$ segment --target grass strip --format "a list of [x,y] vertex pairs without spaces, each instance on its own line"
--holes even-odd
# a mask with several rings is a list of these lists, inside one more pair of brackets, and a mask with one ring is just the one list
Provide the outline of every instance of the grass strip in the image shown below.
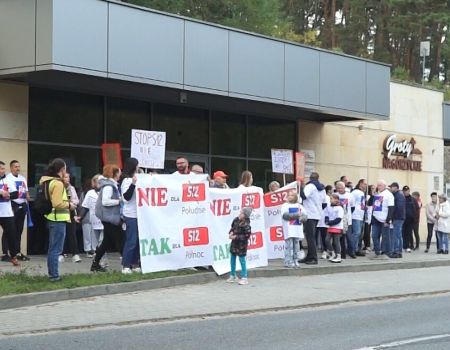
[[98,285],[133,282],[168,277],[190,275],[198,272],[191,270],[180,270],[176,271],[166,271],[144,274],[133,274],[125,275],[117,271],[113,271],[104,273],[74,274],[63,275],[61,281],[55,282],[50,282],[47,276],[32,276],[28,275],[23,271],[19,273],[5,273],[0,275],[0,296],[57,290]]

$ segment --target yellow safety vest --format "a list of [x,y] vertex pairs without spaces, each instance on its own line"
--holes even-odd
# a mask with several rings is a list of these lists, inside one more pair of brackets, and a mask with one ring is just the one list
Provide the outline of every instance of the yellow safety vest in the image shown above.
[[[51,213],[45,216],[47,220],[57,222],[69,222],[71,221],[70,214],[70,210],[68,209],[57,209],[53,208]],[[67,192],[65,186],[63,189],[62,197],[64,202],[69,202]],[[50,184],[49,185],[49,192],[51,192],[50,188],[54,185],[54,181],[58,181],[56,180],[51,180]]]

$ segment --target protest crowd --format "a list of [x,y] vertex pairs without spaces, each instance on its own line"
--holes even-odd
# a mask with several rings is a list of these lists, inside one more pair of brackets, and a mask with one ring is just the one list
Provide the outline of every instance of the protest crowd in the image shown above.
[[[396,260],[420,248],[419,227],[421,211],[424,205],[428,229],[425,253],[430,251],[432,238],[436,236],[436,254],[448,254],[448,235],[450,231],[450,205],[445,194],[430,193],[426,205],[418,192],[412,192],[408,185],[401,186],[396,182],[389,184],[380,179],[375,185],[369,185],[365,179],[360,179],[355,185],[344,175],[332,185],[325,185],[320,182],[318,173],[312,172],[307,183],[301,177],[287,190],[274,180],[268,187],[268,194],[285,193],[281,207],[282,235],[284,242],[284,265],[288,268],[296,268],[302,264],[315,265],[321,259],[340,264],[344,259],[356,259],[373,251],[375,259],[385,256]],[[46,175],[41,178],[36,197],[33,202],[33,209],[46,217],[49,233],[47,264],[50,281],[60,281],[58,265],[65,259],[64,253],[70,254],[74,263],[81,261],[76,234],[77,224],[82,227],[85,258],[92,259],[91,272],[107,272],[108,263],[106,257],[107,251],[117,250],[121,255],[122,274],[142,273],[138,227],[137,202],[137,174],[142,172],[136,158],[127,158],[122,169],[115,165],[105,165],[102,174],[93,175],[90,185],[78,192],[71,184],[70,176],[64,160],[57,158],[49,163]],[[26,180],[20,173],[20,162],[11,160],[9,174],[6,170],[7,165],[0,161],[0,225],[2,229],[2,261],[18,266],[29,258],[19,250],[26,215],[30,216],[30,198]],[[252,232],[252,207],[242,205],[237,216],[222,230],[230,241],[229,277],[227,281],[248,284],[246,258],[249,238]],[[176,159],[177,174],[204,174],[203,168],[199,164],[190,165],[188,159],[180,156]],[[208,180],[211,189],[229,189],[227,182],[228,176],[223,170],[216,170]],[[252,173],[247,170],[242,173],[239,187],[251,187],[253,182]],[[236,271],[237,259],[242,267],[239,280]]]

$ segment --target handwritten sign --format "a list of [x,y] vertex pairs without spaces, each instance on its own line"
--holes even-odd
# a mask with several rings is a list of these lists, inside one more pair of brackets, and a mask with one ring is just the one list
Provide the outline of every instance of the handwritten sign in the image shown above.
[[167,133],[163,132],[132,129],[131,133],[131,157],[138,159],[140,167],[156,169],[164,169],[166,134]]
[[289,174],[294,174],[293,157],[293,151],[285,149],[271,149],[272,163],[272,170],[274,173]]

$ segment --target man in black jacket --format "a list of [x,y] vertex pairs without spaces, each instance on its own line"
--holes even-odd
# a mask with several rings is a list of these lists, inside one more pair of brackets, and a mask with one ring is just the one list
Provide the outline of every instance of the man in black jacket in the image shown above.
[[392,192],[395,200],[393,216],[393,228],[391,229],[392,233],[391,235],[393,238],[393,245],[392,254],[389,255],[389,257],[394,258],[402,258],[402,250],[403,242],[402,231],[403,225],[405,218],[405,211],[406,207],[405,202],[405,197],[403,193],[399,189],[399,185],[397,182],[393,182],[390,186]]
[[412,197],[410,193],[410,189],[408,186],[404,186],[402,190],[405,197],[405,221],[403,227],[403,247],[407,252],[411,252],[413,248],[413,238],[412,238],[414,223],[416,219],[416,214],[418,209],[418,205],[416,200]]

